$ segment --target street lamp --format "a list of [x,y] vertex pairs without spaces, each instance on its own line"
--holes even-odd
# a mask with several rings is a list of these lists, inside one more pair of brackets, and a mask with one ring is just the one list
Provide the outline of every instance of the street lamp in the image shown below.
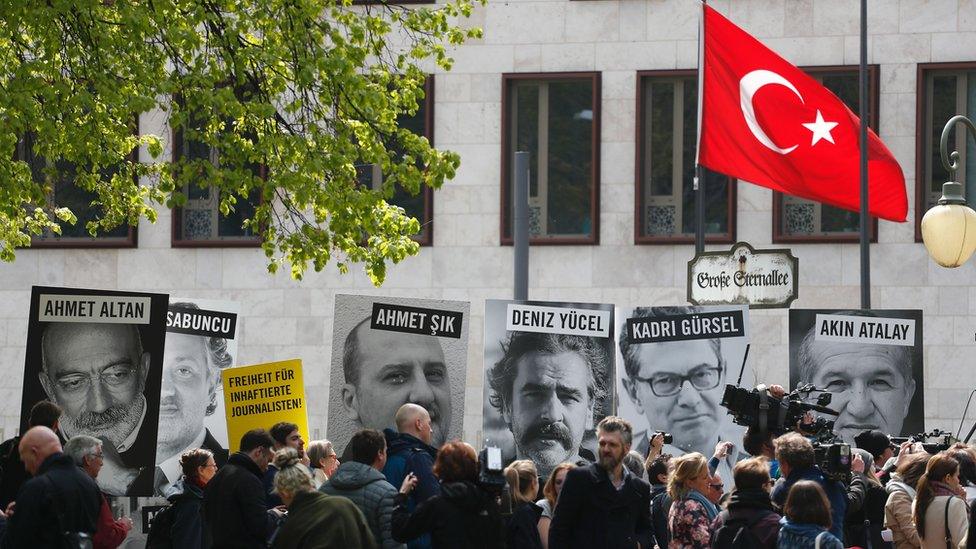
[[[930,256],[941,266],[952,268],[958,267],[965,263],[976,250],[976,212],[968,206],[963,195],[963,185],[955,180],[943,183],[943,193],[937,205],[927,211],[921,221],[921,231],[924,244]],[[941,136],[940,147],[942,163],[948,171],[950,179],[954,179],[958,165],[959,152],[955,151],[947,155],[948,137],[956,123],[961,122],[976,136],[976,125],[965,116],[957,115],[950,119],[944,128]]]

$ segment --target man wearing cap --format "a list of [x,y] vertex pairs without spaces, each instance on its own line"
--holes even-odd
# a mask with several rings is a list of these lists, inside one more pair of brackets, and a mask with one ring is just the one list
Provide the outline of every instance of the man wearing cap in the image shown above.
[[877,476],[883,485],[887,483],[891,472],[895,467],[895,460],[893,460],[897,446],[891,442],[889,436],[877,430],[865,430],[854,437],[856,447],[868,451],[872,456],[874,461],[873,466]]

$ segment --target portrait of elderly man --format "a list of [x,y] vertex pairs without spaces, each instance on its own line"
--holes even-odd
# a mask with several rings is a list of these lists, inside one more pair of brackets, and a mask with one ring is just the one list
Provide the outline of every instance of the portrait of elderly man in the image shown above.
[[[866,430],[877,430],[890,435],[910,434],[923,430],[921,420],[910,433],[905,433],[905,423],[916,394],[916,381],[913,375],[914,354],[911,346],[832,341],[817,341],[815,321],[802,338],[796,351],[794,379],[800,384],[813,384],[816,388],[833,394],[828,407],[840,413],[837,417],[825,416],[826,420],[835,420],[834,432],[842,437],[844,441],[853,444],[855,436]],[[854,316],[875,316],[867,312],[848,311],[835,314]],[[820,393],[813,393],[810,398],[814,398]]]
[[527,332],[511,332],[502,346],[503,357],[488,371],[489,402],[501,415],[513,436],[517,459],[528,459],[534,462],[541,477],[545,478],[561,462],[594,461],[593,451],[582,447],[584,435],[593,428],[596,412],[608,393],[607,383],[611,374],[609,359],[600,338],[580,336]]
[[438,337],[426,336],[371,328],[368,316],[351,330],[344,341],[342,360],[344,383],[341,390],[341,400],[348,419],[354,424],[352,430],[396,428],[394,420],[397,411],[403,404],[410,403],[420,405],[429,412],[433,431],[431,445],[438,448],[446,442],[451,428],[452,408],[451,382],[444,352]]
[[79,435],[87,435],[103,440],[106,452],[106,474],[100,478],[100,486],[108,494],[140,493],[130,484],[138,474],[141,466],[152,461],[155,445],[156,417],[147,417],[148,402],[144,394],[150,361],[149,353],[144,352],[139,330],[135,325],[111,323],[69,323],[53,322],[45,327],[41,342],[41,370],[38,374],[39,381],[49,400],[59,405],[64,410],[60,422],[61,435],[66,439]]
[[[660,450],[664,453],[679,455],[690,452],[699,452],[706,456],[714,456],[718,442],[729,441],[740,447],[741,435],[734,437],[722,432],[726,424],[726,410],[720,405],[727,376],[727,362],[723,355],[722,339],[717,338],[643,343],[632,343],[627,330],[623,330],[618,341],[624,368],[622,384],[637,413],[645,417],[650,431],[635,435],[634,449],[644,455],[648,454],[650,440],[658,430],[673,435],[673,442]],[[691,307],[635,308],[628,318],[653,318],[702,312],[701,308]],[[738,454],[724,456],[719,470],[731,474],[731,466]]]

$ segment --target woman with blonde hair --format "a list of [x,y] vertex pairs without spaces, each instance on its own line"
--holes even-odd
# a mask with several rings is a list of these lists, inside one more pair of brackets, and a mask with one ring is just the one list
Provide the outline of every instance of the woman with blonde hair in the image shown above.
[[673,502],[668,517],[668,528],[670,535],[669,547],[675,549],[705,549],[711,547],[711,524],[718,514],[718,509],[706,496],[710,481],[706,458],[701,453],[695,452],[673,459],[673,470],[668,480],[668,494]]
[[511,549],[543,549],[538,527],[539,520],[543,509],[535,504],[535,500],[538,493],[538,473],[534,463],[530,460],[516,460],[503,470],[508,487],[508,492],[512,507],[512,514],[508,519],[506,538],[506,548]]
[[960,471],[959,462],[945,451],[931,456],[926,466],[926,471],[918,481],[917,492],[913,507],[913,518],[924,549],[942,549],[946,547],[965,547],[969,523],[968,510],[965,500],[965,492],[961,486],[959,477]]
[[537,501],[536,504],[543,510],[538,522],[538,531],[543,549],[548,549],[548,536],[554,511],[556,507],[558,496],[561,490],[568,472],[576,467],[574,463],[565,462],[555,466],[543,488],[543,494],[544,498]]

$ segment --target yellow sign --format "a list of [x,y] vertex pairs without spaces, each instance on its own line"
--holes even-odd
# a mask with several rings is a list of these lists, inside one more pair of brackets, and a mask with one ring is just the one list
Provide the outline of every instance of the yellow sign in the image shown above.
[[222,378],[229,444],[231,452],[237,451],[243,434],[253,429],[261,428],[268,429],[276,423],[285,421],[297,424],[300,432],[305,440],[309,440],[308,435],[307,404],[302,374],[302,364],[300,358],[283,361],[224,369]]

